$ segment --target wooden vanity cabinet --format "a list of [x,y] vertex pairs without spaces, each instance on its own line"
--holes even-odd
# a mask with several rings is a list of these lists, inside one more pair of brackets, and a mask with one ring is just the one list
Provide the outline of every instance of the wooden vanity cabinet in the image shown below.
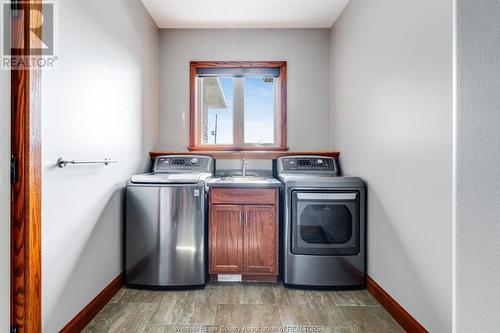
[[244,233],[243,229],[242,216],[244,207],[237,205],[212,205],[210,209],[209,238],[209,253],[210,273],[240,273],[243,269],[243,237]]
[[243,245],[243,273],[262,274],[277,275],[277,231],[276,206],[246,205],[244,208],[244,222]]
[[254,189],[214,188],[209,191],[210,210],[209,227],[209,272],[213,277],[217,274],[242,274],[243,280],[261,281],[276,281],[278,273],[278,193],[277,189]]

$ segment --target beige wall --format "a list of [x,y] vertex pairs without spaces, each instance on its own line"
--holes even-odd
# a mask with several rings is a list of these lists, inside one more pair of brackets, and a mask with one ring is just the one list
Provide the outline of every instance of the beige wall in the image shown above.
[[[148,152],[156,146],[158,134],[158,35],[158,29],[138,0],[75,0],[59,2],[60,20],[60,50],[58,68],[43,72],[42,90],[42,141],[43,195],[42,254],[43,331],[48,333],[57,332],[121,272],[122,252],[123,190],[127,179],[130,175],[143,172],[148,168]],[[107,166],[69,166],[64,169],[56,168],[55,163],[59,157],[74,159],[101,159],[105,157],[117,159],[119,163]]]
[[186,29],[180,30],[162,29],[160,35],[160,85],[161,89],[160,108],[160,124],[161,128],[160,149],[185,151],[189,141],[189,61],[195,60],[288,60],[288,144],[291,150],[321,150],[330,148],[329,77],[329,29]]
[[452,63],[453,19],[452,0],[351,0],[332,29],[332,131],[334,148],[341,151],[341,165],[345,174],[363,177],[368,185],[368,274],[388,292],[413,316],[431,332],[447,333],[452,331]]
[[10,328],[10,170],[9,166],[10,160],[10,71],[6,70],[0,70],[0,331],[8,332]]

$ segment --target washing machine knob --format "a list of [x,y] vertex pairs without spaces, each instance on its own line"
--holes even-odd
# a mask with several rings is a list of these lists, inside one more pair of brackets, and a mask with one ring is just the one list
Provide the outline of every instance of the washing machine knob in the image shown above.
[[321,159],[319,159],[316,161],[317,165],[323,165],[324,161]]
[[194,165],[198,164],[198,159],[196,158],[192,158],[190,161],[191,164]]

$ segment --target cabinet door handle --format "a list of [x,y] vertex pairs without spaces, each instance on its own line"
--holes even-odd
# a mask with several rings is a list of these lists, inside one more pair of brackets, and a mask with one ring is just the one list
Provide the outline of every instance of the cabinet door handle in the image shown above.
[[246,210],[244,214],[244,219],[245,227],[248,227],[248,218]]
[[243,211],[240,210],[239,223],[240,226],[243,227]]

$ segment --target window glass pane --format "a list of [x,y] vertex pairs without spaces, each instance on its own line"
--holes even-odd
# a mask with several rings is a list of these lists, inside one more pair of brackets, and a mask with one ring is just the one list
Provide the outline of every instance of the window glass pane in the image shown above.
[[200,105],[201,107],[201,140],[203,144],[216,144],[218,145],[233,144],[233,78],[229,77],[202,77],[201,82],[202,100]]
[[246,77],[244,87],[244,140],[245,144],[275,144],[275,99],[276,79],[272,77]]

